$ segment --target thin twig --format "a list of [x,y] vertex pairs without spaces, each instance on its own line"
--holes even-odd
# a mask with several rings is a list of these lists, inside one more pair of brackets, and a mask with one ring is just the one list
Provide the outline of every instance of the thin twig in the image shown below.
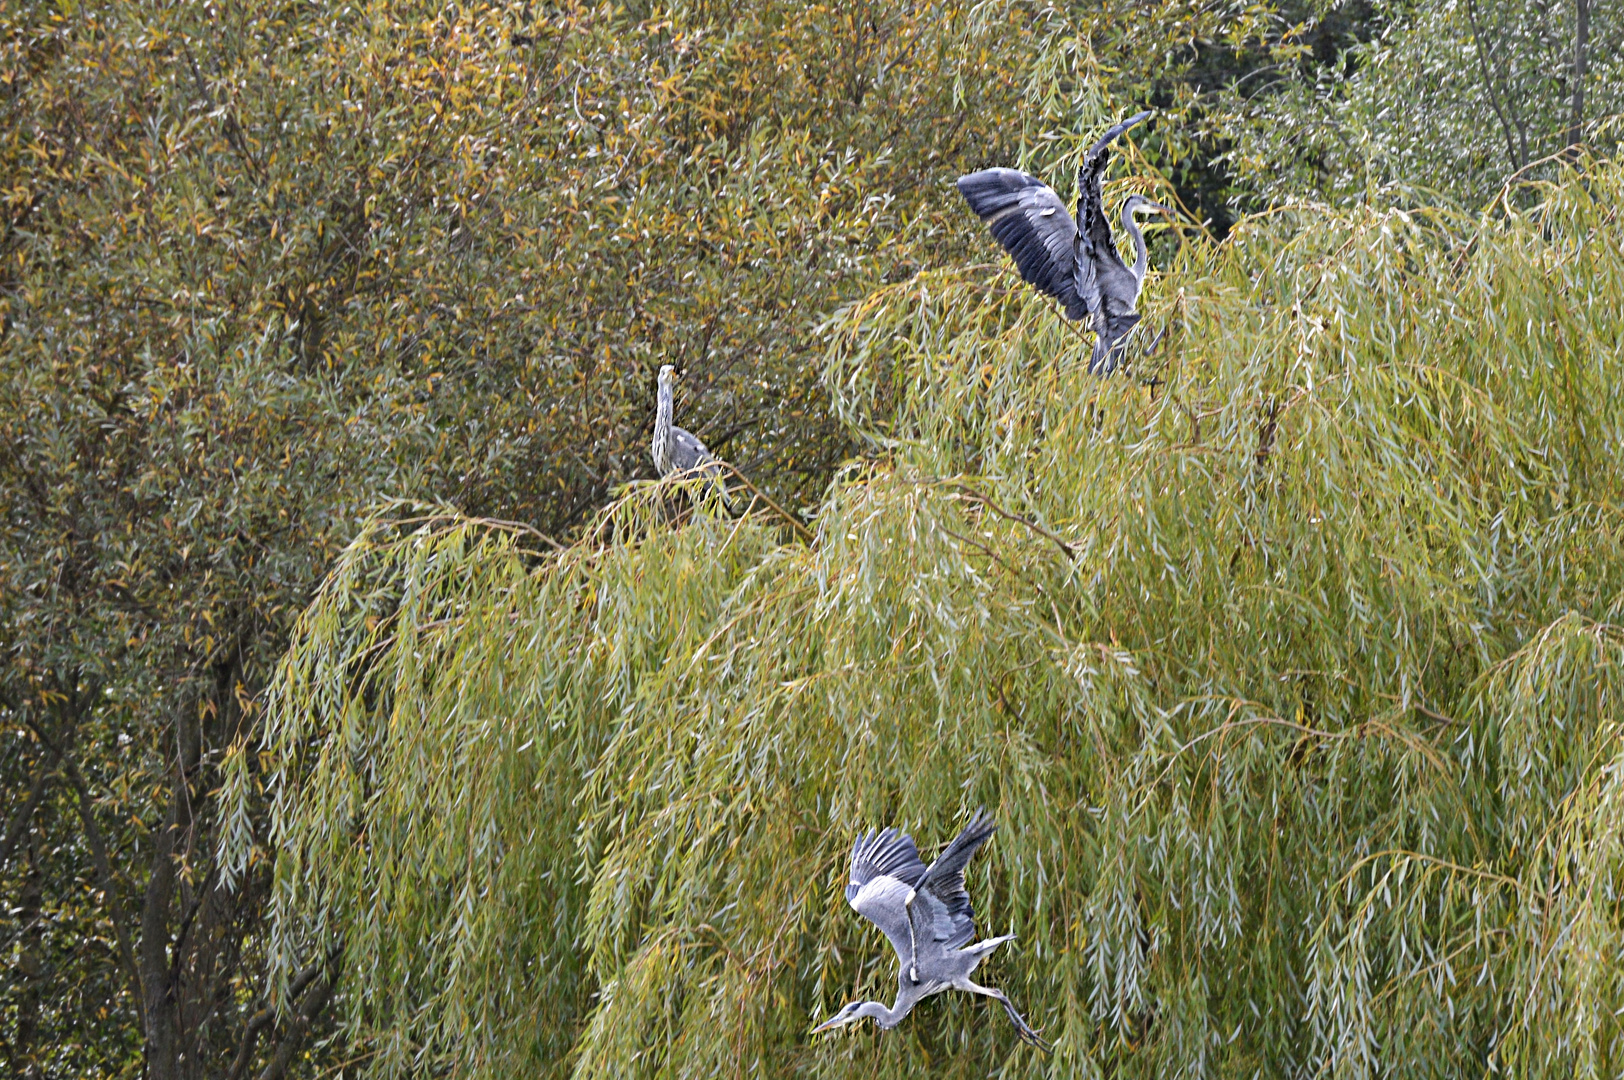
[[956,487],[972,500],[981,504],[1002,518],[1021,525],[1050,540],[1060,547],[1067,557],[1074,560],[1079,556],[1076,547],[1059,536],[1032,521],[1004,509],[984,494],[959,483]]
[[139,1022],[145,1027],[145,1009],[139,970],[126,931],[123,913],[104,838],[93,817],[91,799],[83,777],[75,764],[62,748],[56,747],[30,719],[23,721],[59,763],[76,794],[76,810],[84,826],[93,861],[107,899],[108,912],[119,956],[127,970]]
[[789,524],[798,537],[810,546],[815,543],[815,537],[797,518],[757,487],[734,466],[724,461],[718,461],[733,475],[752,493],[753,497],[758,498]]

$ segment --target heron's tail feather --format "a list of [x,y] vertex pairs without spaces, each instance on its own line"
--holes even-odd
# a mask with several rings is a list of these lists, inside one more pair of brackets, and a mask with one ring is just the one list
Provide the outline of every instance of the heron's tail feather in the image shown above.
[[1090,374],[1107,375],[1115,371],[1126,350],[1126,337],[1143,318],[1137,312],[1108,319],[1103,333],[1098,331],[1089,366]]
[[744,503],[731,497],[730,491],[725,478],[725,468],[720,462],[714,462],[705,470],[722,507],[729,516],[735,518],[741,517],[745,508]]
[[974,955],[978,960],[984,957],[997,947],[1002,944],[1015,939],[1017,935],[1007,934],[994,938],[986,939],[967,946],[963,951]]

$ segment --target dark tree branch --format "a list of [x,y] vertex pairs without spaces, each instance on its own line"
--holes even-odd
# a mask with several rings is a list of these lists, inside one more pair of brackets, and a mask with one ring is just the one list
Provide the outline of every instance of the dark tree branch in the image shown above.
[[[339,963],[343,950],[335,948],[329,952],[325,964],[319,966],[326,976],[309,989],[266,1067],[259,1075],[258,1080],[281,1080],[306,1037],[310,1027],[328,1005],[340,974]],[[290,987],[290,997],[294,993]]]
[[178,985],[180,978],[180,970],[186,942],[194,921],[203,905],[212,895],[212,891],[216,878],[217,867],[211,863],[204,881],[191,900],[174,936],[172,971],[172,979]]
[[245,1026],[242,1041],[225,1080],[240,1080],[250,1062],[261,1031],[274,1020],[274,1011],[267,1006],[263,1006],[254,1013]]
[[25,721],[35,736],[59,764],[74,791],[76,811],[84,828],[93,863],[107,900],[108,914],[113,930],[119,957],[129,979],[138,1018],[145,1017],[139,973],[127,935],[123,909],[103,835],[93,816],[91,797],[83,777],[73,760],[62,748],[58,747],[31,721]]
[[965,485],[956,485],[965,497],[984,506],[998,516],[1023,526],[1055,543],[1067,558],[1074,561],[1077,557],[1076,547],[1051,531],[1024,517],[1004,509],[984,494]]
[[128,937],[122,905],[108,856],[105,841],[94,819],[90,794],[78,769],[71,761],[65,761],[67,774],[76,794],[75,806],[86,832],[96,870],[107,899],[109,920],[112,924],[120,959],[130,980],[130,988],[138,1017],[144,1024],[144,1007],[139,973]]
[[177,877],[173,844],[188,797],[182,791],[187,784],[184,768],[174,769],[177,790],[173,792],[164,822],[154,835],[151,866],[142,906],[139,972],[145,1006],[146,1059],[151,1080],[165,1080],[176,1075],[176,1035],[173,1011],[174,998],[167,955],[169,942],[168,921]]
[[1587,53],[1590,0],[1576,0],[1576,21],[1573,66],[1573,83],[1572,114],[1566,143],[1570,148],[1581,141],[1584,111],[1584,82],[1587,71]]
[[1507,144],[1508,156],[1513,171],[1520,169],[1526,162],[1519,156],[1511,125],[1496,93],[1487,55],[1487,49],[1477,15],[1475,0],[1467,0],[1467,10],[1476,52],[1480,61],[1480,67],[1491,106],[1501,124]]
[[[247,1068],[261,1032],[275,1020],[275,1009],[263,1002],[245,1026],[243,1038],[227,1076],[227,1080],[240,1080]],[[298,974],[290,985],[289,997],[298,998],[334,957],[330,957],[328,961],[312,964]]]
[[28,796],[17,808],[7,826],[3,841],[0,845],[0,867],[6,865],[10,860],[17,844],[28,827],[43,798],[54,771],[55,755],[51,754],[53,761],[41,767],[30,788]]

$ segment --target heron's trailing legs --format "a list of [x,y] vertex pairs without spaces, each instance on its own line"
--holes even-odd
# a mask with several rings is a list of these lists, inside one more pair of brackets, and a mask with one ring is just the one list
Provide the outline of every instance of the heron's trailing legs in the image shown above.
[[1158,349],[1166,332],[1167,327],[1164,325],[1157,333],[1155,337],[1145,351],[1143,355],[1147,358],[1154,355]]
[[1052,1047],[1041,1038],[1036,1031],[1031,1028],[1002,991],[977,984],[966,977],[953,984],[957,989],[990,997],[998,1001],[1006,1011],[1015,1027],[1020,1038],[1025,1042],[1047,1053],[1052,1053]]

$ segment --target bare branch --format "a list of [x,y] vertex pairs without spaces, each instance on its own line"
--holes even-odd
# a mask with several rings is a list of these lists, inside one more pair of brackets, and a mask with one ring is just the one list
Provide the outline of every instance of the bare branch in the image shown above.
[[1491,106],[1500,122],[1507,142],[1508,156],[1513,171],[1519,170],[1524,164],[1524,157],[1519,156],[1509,121],[1496,93],[1489,65],[1486,46],[1477,15],[1475,0],[1467,0],[1467,12],[1482,73]]
[[1054,533],[1030,520],[1006,510],[982,493],[962,484],[958,488],[967,498],[984,506],[1000,517],[1023,526],[1055,543],[1069,559],[1076,560],[1077,554],[1075,546]]
[[[245,1073],[261,1032],[275,1020],[275,1011],[269,1004],[262,1001],[261,1006],[250,1019],[245,1027],[242,1041],[227,1075],[227,1080],[239,1080]],[[299,997],[330,961],[319,962],[311,965],[299,973],[290,985],[290,997]]]
[[336,948],[329,952],[326,963],[318,967],[327,975],[310,988],[267,1066],[259,1075],[259,1080],[281,1080],[312,1025],[329,1003],[339,975],[339,961],[343,952]]
[[120,960],[130,981],[130,989],[134,998],[138,1017],[144,1017],[144,1006],[139,975],[127,934],[122,906],[108,855],[105,840],[92,812],[91,797],[83,777],[73,760],[62,747],[58,747],[32,720],[25,719],[25,724],[61,767],[75,793],[75,807],[84,829],[95,869],[107,899],[108,912]]
[[40,769],[31,786],[28,795],[17,808],[7,826],[3,840],[0,844],[0,868],[8,863],[17,844],[30,823],[42,800],[54,771],[55,757],[53,753],[53,761]]
[[1584,82],[1587,72],[1587,53],[1590,0],[1576,0],[1576,21],[1574,45],[1572,110],[1570,124],[1566,142],[1570,148],[1581,142],[1584,112]]

